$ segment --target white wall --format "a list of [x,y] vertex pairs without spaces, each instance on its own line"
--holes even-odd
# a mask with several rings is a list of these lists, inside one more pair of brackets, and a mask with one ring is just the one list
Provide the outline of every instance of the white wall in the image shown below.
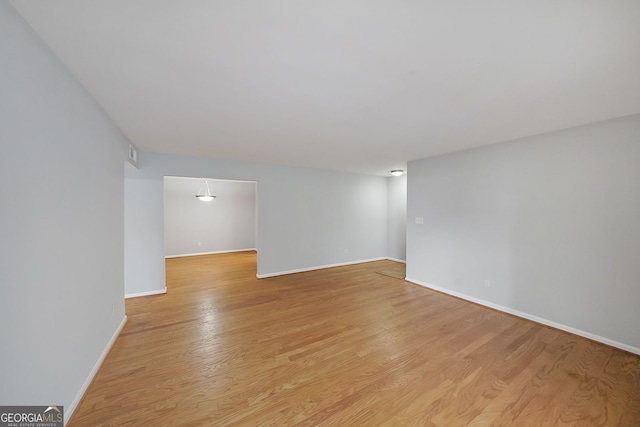
[[166,256],[174,256],[255,249],[256,217],[256,182],[219,180],[211,179],[207,180],[212,194],[217,195],[215,200],[208,202],[199,201],[195,196],[203,186],[204,180],[178,177],[164,177],[164,243]]
[[[640,351],[640,208],[640,114],[511,142],[410,162],[408,179],[407,276],[412,280],[554,322],[595,336],[636,352]],[[424,224],[415,224],[415,217],[424,217]],[[490,288],[485,287],[484,280],[490,280]]]
[[123,170],[128,142],[76,81],[7,2],[1,0],[0,7],[0,206],[0,405],[64,405],[67,417],[97,362],[124,318],[123,289]]
[[387,228],[388,232],[387,241],[387,256],[392,259],[399,261],[406,261],[406,218],[407,196],[407,181],[406,174],[399,177],[387,177],[387,184],[388,191],[387,204]]
[[[124,192],[124,244],[125,248],[124,265],[124,271],[125,293],[127,297],[145,294],[164,292],[166,288],[163,239],[164,219],[163,213],[164,209],[162,197],[147,197],[148,194],[163,194],[163,184],[162,180],[146,179],[135,179],[139,171],[128,163],[125,169]],[[151,216],[147,216],[148,211],[156,212]],[[130,254],[138,254],[134,257]]]
[[[125,181],[126,193],[136,200],[136,206],[126,210],[128,229],[149,228],[149,234],[163,237],[162,203],[163,197],[162,184],[164,176],[213,177],[221,179],[257,181],[259,206],[257,243],[258,257],[258,274],[262,276],[335,264],[382,258],[386,257],[387,233],[387,178],[255,163],[171,155],[144,151],[139,154],[141,168],[130,172]],[[147,260],[162,260],[163,244],[151,238],[146,244],[135,245],[128,241],[125,249],[127,272],[125,276],[125,287],[128,294],[164,289],[164,281],[159,281],[165,270],[156,264],[149,270]],[[149,185],[138,185],[139,180]]]

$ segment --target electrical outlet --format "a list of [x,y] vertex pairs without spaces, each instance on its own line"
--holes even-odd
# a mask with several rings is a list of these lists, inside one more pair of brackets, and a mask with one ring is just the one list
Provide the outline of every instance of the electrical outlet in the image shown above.
[[112,314],[115,315],[116,313],[115,303],[114,305],[113,303],[112,308]]
[[197,242],[197,246],[201,247],[200,246],[203,244],[201,242]]
[[422,217],[415,217],[415,223],[418,224],[423,224],[424,222],[424,218]]
[[491,286],[491,281],[487,279],[487,280],[484,281],[484,284],[486,288],[490,288]]

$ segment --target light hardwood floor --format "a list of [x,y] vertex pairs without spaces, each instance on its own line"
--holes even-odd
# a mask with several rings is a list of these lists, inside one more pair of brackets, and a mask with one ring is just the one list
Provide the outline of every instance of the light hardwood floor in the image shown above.
[[257,280],[253,252],[171,259],[167,260],[168,295],[134,298],[125,302],[129,320],[68,426],[216,426],[220,425],[325,426],[640,426],[640,357],[576,336],[447,296],[376,272],[399,266],[389,260]]

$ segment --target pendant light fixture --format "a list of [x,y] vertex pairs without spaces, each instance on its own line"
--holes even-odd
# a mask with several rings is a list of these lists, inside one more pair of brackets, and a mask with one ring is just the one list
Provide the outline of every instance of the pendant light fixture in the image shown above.
[[[200,189],[198,193],[195,197],[202,201],[207,202],[212,201],[217,196],[212,195],[208,184],[208,180],[205,180]],[[206,193],[203,193],[203,191],[206,186]]]

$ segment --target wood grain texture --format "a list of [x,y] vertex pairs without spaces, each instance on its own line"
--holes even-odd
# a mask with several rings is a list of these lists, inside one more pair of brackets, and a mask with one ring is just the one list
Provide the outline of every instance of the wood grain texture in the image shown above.
[[640,426],[640,357],[614,348],[376,273],[399,266],[393,261],[382,261],[256,280],[255,252],[167,259],[167,294],[126,300],[128,322],[68,426],[228,426],[352,426]]

